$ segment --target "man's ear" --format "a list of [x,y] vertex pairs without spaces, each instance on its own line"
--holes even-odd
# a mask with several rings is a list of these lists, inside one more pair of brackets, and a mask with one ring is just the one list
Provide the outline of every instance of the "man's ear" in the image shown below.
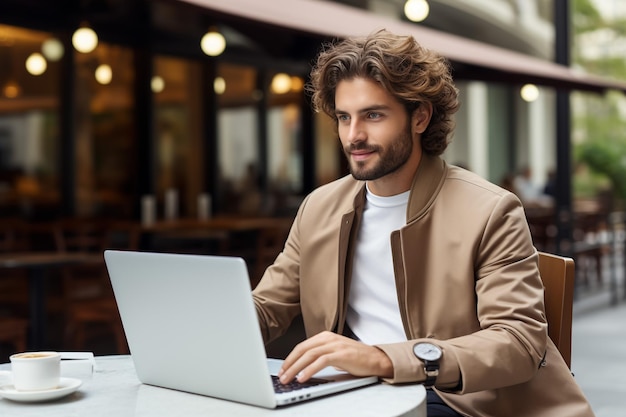
[[421,134],[425,131],[429,124],[431,119],[433,110],[431,102],[421,102],[419,106],[413,111],[411,122],[412,127],[415,133]]

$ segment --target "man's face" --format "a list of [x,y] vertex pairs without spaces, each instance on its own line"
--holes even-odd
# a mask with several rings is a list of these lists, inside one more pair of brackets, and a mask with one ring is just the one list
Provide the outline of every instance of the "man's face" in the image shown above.
[[335,103],[339,137],[350,166],[351,173],[356,179],[371,181],[380,179],[403,170],[412,156],[421,155],[421,150],[417,140],[414,144],[411,122],[403,105],[376,83],[364,78],[357,78],[342,81],[338,84],[335,95]]

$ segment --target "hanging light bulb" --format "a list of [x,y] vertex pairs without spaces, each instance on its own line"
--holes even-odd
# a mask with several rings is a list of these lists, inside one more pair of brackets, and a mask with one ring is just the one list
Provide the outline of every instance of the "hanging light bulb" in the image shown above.
[[64,47],[61,41],[55,38],[49,38],[42,43],[41,50],[44,56],[51,62],[55,62],[60,60],[64,54]]
[[4,85],[2,92],[5,97],[10,98],[14,98],[18,97],[21,93],[21,89],[19,85],[16,81],[11,80]]
[[226,41],[223,35],[214,29],[210,29],[201,39],[201,48],[206,55],[211,56],[217,56],[221,54],[225,49],[226,45]]
[[92,51],[97,47],[98,43],[98,37],[94,30],[87,26],[82,26],[75,31],[72,37],[72,44],[76,50],[82,53],[88,53]]
[[107,85],[111,82],[112,78],[112,70],[110,66],[106,64],[100,64],[95,71],[95,77],[98,82],[103,85]]
[[297,92],[303,90],[304,86],[304,82],[303,79],[297,76],[292,76],[291,79],[291,91]]
[[426,19],[429,13],[429,5],[426,0],[407,0],[404,6],[404,12],[406,17],[410,20],[414,22],[420,22]]
[[523,100],[527,102],[532,102],[536,100],[539,96],[539,90],[537,86],[533,84],[525,84],[520,90],[520,94]]
[[158,76],[153,76],[151,80],[151,88],[154,94],[155,93],[159,93],[163,91],[165,86],[165,82],[163,78],[162,77],[157,75]]
[[29,73],[36,76],[43,74],[47,68],[47,62],[45,58],[39,53],[32,53],[27,59],[25,63],[26,68]]
[[214,90],[216,94],[220,95],[224,93],[226,89],[226,82],[224,78],[222,77],[216,77],[214,80]]
[[290,91],[292,86],[292,81],[291,77],[287,74],[283,73],[277,73],[273,78],[271,84],[271,89],[273,93],[280,94],[284,94]]

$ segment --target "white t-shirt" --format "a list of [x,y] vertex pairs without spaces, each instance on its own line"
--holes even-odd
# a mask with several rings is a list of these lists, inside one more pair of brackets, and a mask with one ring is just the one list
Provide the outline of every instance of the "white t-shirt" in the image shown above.
[[389,197],[382,197],[372,194],[367,188],[366,193],[366,201],[361,224],[358,234],[349,296],[348,300],[347,323],[358,339],[367,344],[379,344],[405,341],[406,337],[401,319],[393,269],[390,240],[390,233],[406,225],[406,213],[409,195],[409,191]]

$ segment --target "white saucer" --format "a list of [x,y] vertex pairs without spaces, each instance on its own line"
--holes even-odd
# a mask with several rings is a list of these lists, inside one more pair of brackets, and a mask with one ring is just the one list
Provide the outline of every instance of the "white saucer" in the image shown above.
[[17,391],[13,385],[6,385],[0,386],[0,396],[12,401],[23,402],[38,402],[47,401],[60,398],[75,392],[82,384],[81,380],[73,378],[60,378],[60,383],[58,387],[54,389],[38,391]]

